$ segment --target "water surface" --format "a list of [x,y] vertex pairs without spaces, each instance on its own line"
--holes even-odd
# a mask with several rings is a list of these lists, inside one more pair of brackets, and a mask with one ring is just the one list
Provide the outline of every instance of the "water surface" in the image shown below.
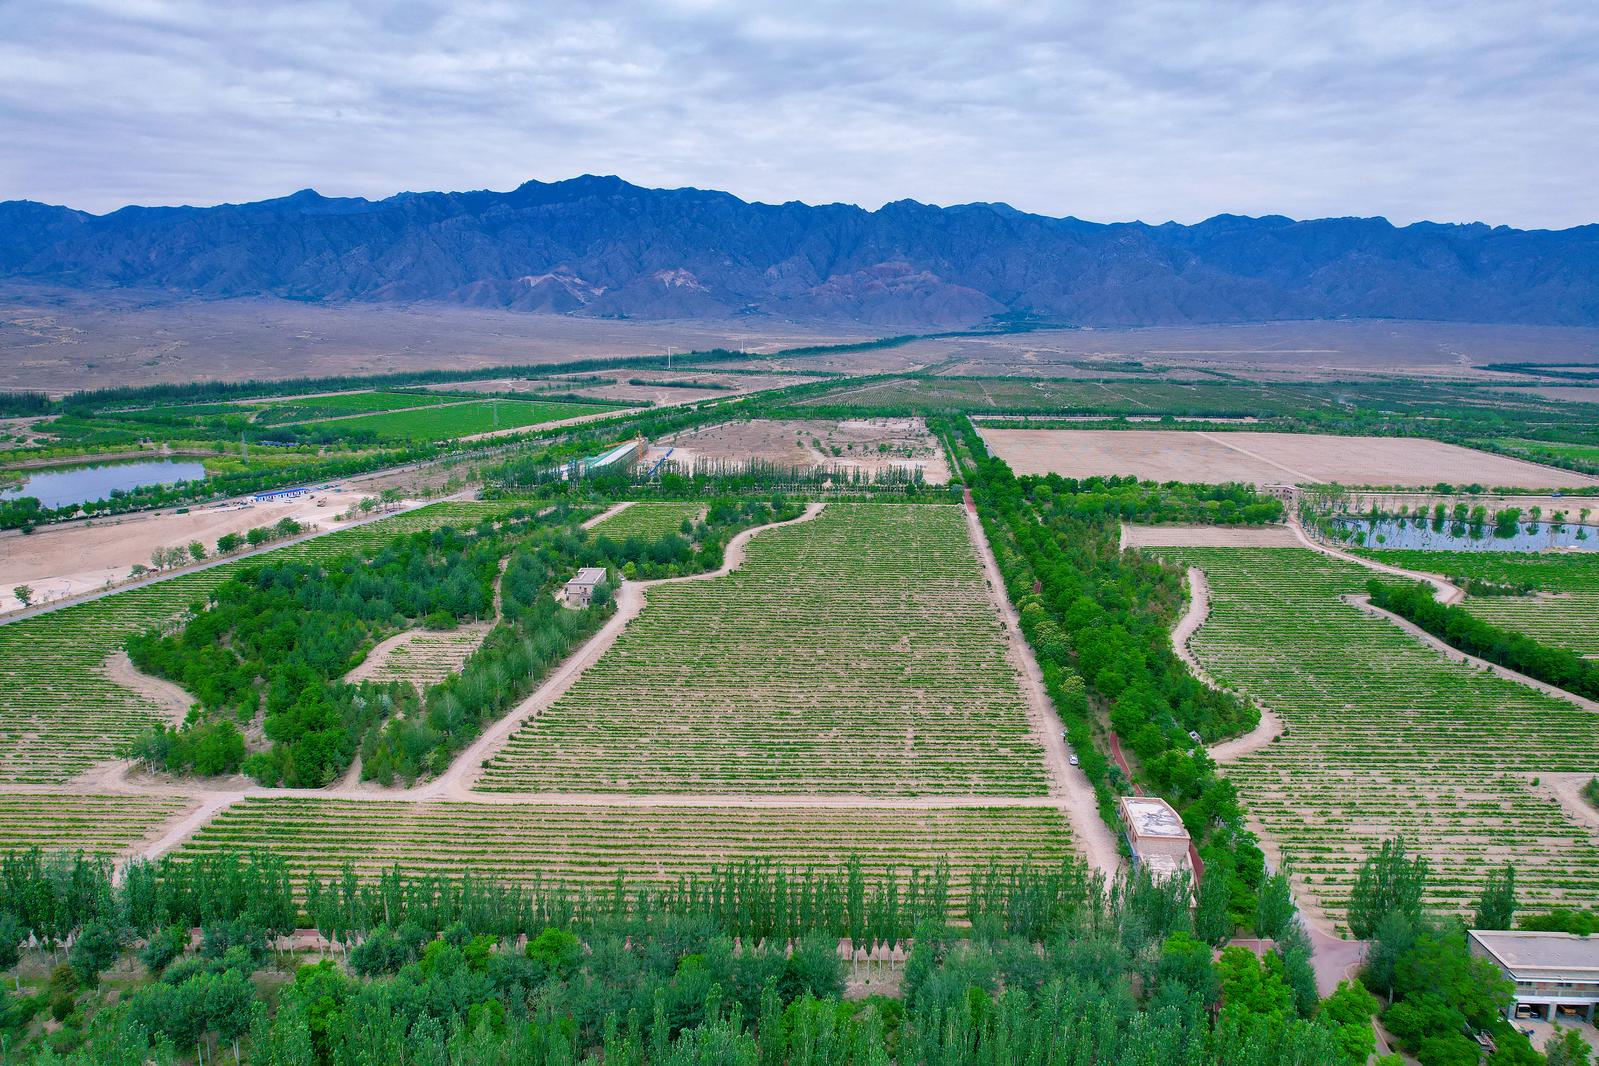
[[30,496],[37,498],[43,508],[50,509],[110,498],[112,493],[150,485],[170,485],[182,481],[201,481],[206,477],[203,463],[196,461],[157,460],[149,461],[137,460],[61,469],[42,470],[26,475],[21,486],[0,492],[0,501]]

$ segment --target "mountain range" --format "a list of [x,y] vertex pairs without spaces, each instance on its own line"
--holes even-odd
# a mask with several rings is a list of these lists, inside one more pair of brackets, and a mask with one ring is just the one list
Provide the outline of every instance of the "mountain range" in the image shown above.
[[553,183],[529,182],[509,192],[403,193],[381,200],[325,197],[309,189],[271,201],[209,207],[128,207],[102,216],[29,201],[0,202],[0,278],[81,288],[139,287],[209,298],[268,295],[304,301],[440,301],[532,312],[658,319],[693,319],[756,315],[914,327],[964,326],[1002,319],[1081,325],[1124,326],[1351,317],[1599,326],[1599,224],[1552,232],[1426,222],[1397,228],[1382,218],[1215,217],[1193,225],[1094,222],[1024,213],[999,202],[939,207],[902,199],[872,212],[852,205],[761,204],[712,190],[641,188],[614,177],[585,176]]

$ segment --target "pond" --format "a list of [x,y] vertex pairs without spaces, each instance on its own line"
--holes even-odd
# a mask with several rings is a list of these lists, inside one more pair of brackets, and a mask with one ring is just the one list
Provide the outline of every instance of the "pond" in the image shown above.
[[1340,518],[1337,522],[1340,529],[1366,534],[1364,546],[1374,548],[1475,551],[1538,551],[1553,548],[1573,548],[1583,550],[1599,550],[1599,527],[1581,525],[1569,522],[1563,524],[1522,522],[1517,524],[1515,535],[1508,537],[1496,536],[1493,523],[1477,526],[1450,521],[1439,530],[1430,519],[1422,524],[1395,519],[1385,519],[1374,522],[1369,519]]
[[0,492],[0,501],[30,496],[38,499],[43,508],[51,509],[109,498],[114,491],[124,491],[148,485],[169,485],[181,481],[197,481],[206,478],[204,464],[198,461],[155,460],[124,462],[39,471],[27,475],[20,486]]

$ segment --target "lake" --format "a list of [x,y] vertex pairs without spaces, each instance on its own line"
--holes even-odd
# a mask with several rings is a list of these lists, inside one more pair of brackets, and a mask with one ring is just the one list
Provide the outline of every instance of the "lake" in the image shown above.
[[1599,527],[1579,525],[1569,522],[1558,528],[1552,523],[1518,523],[1516,535],[1509,537],[1497,537],[1491,522],[1479,528],[1480,536],[1472,536],[1472,526],[1451,521],[1440,530],[1435,529],[1430,519],[1425,524],[1403,523],[1395,519],[1379,520],[1342,518],[1337,521],[1340,528],[1366,534],[1365,547],[1378,548],[1473,551],[1538,551],[1553,548],[1573,548],[1583,550],[1599,550]]
[[156,460],[124,462],[40,471],[27,475],[20,487],[0,492],[0,501],[29,496],[39,499],[42,507],[49,509],[109,498],[114,490],[127,490],[150,485],[169,485],[181,481],[197,481],[206,478],[203,462],[195,461]]

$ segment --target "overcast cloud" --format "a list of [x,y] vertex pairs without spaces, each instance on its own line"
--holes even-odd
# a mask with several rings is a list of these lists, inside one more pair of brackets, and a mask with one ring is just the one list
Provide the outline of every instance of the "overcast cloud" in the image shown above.
[[1328,2],[1019,4],[682,2],[670,3],[365,2],[202,3],[189,0],[0,0],[0,198],[27,198],[103,212],[128,203],[201,204],[267,198],[311,186],[328,195],[386,196],[400,190],[498,188],[586,173],[614,173],[641,185],[714,187],[765,202],[1006,201],[1024,210],[1100,220],[1194,221],[1223,212],[1311,217],[1353,214],[1556,228],[1599,221],[1599,7],[1592,1],[1433,3]]

